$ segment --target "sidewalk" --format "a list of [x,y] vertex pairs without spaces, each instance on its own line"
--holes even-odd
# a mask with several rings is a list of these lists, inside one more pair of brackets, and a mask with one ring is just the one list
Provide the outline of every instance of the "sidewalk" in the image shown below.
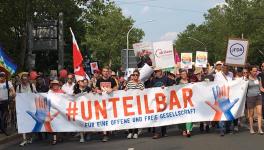
[[1,132],[0,133],[0,144],[3,144],[9,141],[9,140],[13,140],[17,138],[19,138],[20,135],[15,132],[8,136],[7,136]]

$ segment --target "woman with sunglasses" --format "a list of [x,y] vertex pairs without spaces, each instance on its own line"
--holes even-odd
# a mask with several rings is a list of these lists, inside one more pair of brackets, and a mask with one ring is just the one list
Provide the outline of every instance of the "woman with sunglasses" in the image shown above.
[[[143,90],[145,88],[143,83],[139,80],[140,72],[138,70],[134,70],[132,76],[131,74],[132,78],[131,79],[133,80],[128,81],[127,85],[126,86],[125,91],[127,90],[138,89]],[[129,139],[131,139],[133,137],[135,139],[139,138],[138,137],[138,129],[129,129],[129,133],[127,137]]]
[[[77,84],[74,85],[74,87],[73,94],[76,95],[82,93],[89,93],[91,90],[91,88],[89,87],[87,82],[89,81],[83,77],[77,77],[76,80],[77,80]],[[86,133],[82,132],[80,134],[80,143],[84,143],[85,141],[84,136],[85,138],[85,134]]]

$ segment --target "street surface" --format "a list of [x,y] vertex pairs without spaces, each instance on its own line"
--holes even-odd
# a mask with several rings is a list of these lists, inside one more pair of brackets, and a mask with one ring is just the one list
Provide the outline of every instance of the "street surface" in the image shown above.
[[46,140],[40,141],[36,139],[33,143],[24,147],[19,147],[19,143],[21,139],[16,139],[4,144],[0,145],[0,149],[7,150],[18,150],[22,149],[35,150],[47,150],[45,149],[54,150],[52,149],[60,150],[73,149],[80,150],[78,149],[97,150],[193,150],[257,150],[263,150],[264,144],[264,135],[250,135],[248,130],[244,127],[245,128],[240,129],[239,133],[233,134],[227,134],[221,138],[216,129],[212,129],[210,133],[200,133],[198,127],[194,128],[193,136],[189,138],[181,136],[179,132],[176,127],[170,127],[168,134],[168,137],[161,138],[156,140],[152,139],[152,134],[145,129],[138,139],[126,139],[125,131],[120,131],[116,133],[111,135],[110,141],[104,143],[100,141],[101,135],[99,134],[93,133],[92,140],[85,143],[79,143],[79,138],[68,135],[63,141],[54,146],[50,144],[50,140]]

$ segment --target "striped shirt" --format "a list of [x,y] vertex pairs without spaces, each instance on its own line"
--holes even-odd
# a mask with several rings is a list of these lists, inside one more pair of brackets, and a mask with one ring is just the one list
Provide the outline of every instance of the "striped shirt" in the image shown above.
[[143,83],[142,82],[136,83],[132,81],[129,81],[126,86],[127,89],[144,89],[145,88]]

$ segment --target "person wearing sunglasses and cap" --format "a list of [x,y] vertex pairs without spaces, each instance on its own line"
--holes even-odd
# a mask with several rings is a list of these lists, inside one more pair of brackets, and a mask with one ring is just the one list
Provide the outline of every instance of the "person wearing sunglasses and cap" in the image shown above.
[[[88,85],[89,84],[84,82],[88,82],[87,78],[86,80],[85,77],[81,76],[76,76],[76,80],[77,82],[74,86],[73,95],[75,95],[83,93],[88,93],[92,90],[91,89]],[[77,134],[78,136],[80,135],[80,143],[84,143],[85,141],[85,133],[83,132],[79,132],[81,133]],[[90,135],[86,134],[86,139],[90,139]]]
[[[140,72],[138,70],[134,70],[133,72],[134,73],[130,75],[133,76],[132,80],[128,81],[128,82],[126,86],[125,90],[133,90],[137,89],[142,90],[145,88],[143,83],[139,80]],[[138,129],[129,129],[129,133],[127,137],[129,139],[131,139],[133,137],[135,139],[139,138],[138,137]]]
[[67,82],[62,86],[62,90],[67,94],[69,95],[73,95],[75,83],[74,82],[74,76],[71,74],[70,73],[67,77]]

